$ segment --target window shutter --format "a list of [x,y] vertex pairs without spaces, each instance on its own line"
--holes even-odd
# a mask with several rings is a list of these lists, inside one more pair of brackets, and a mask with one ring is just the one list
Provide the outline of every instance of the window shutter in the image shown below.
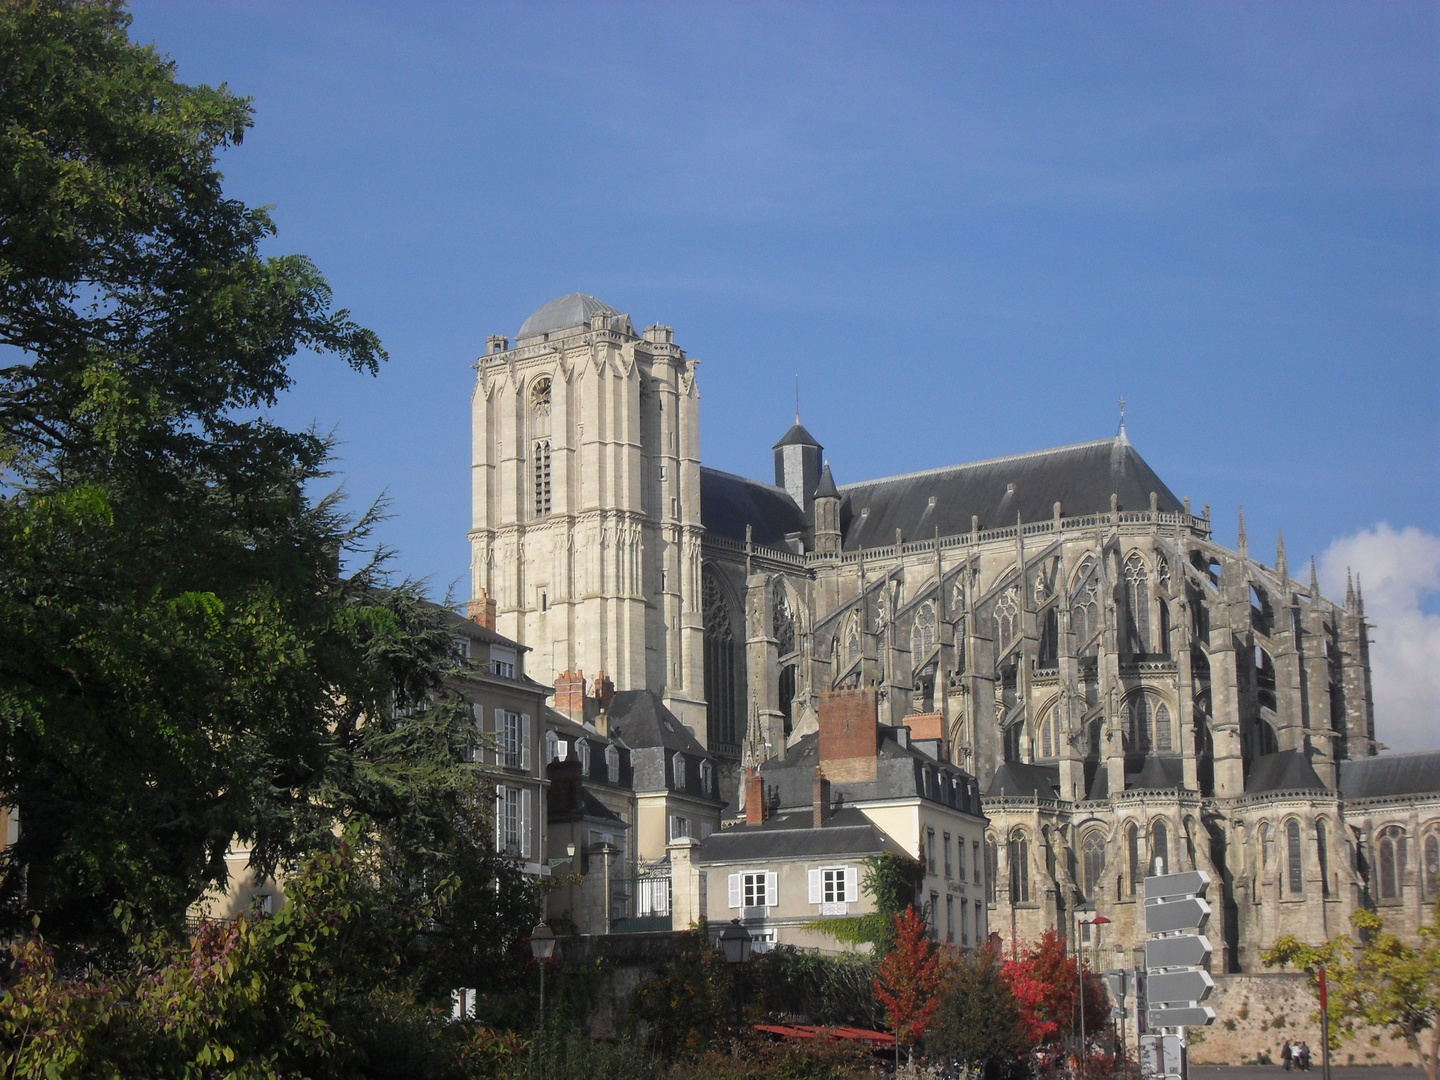
[[844,871],[845,893],[845,899],[848,904],[858,902],[858,869],[854,867],[846,867]]
[[733,909],[741,907],[741,875],[738,873],[732,873],[728,875],[728,906]]
[[531,803],[532,792],[528,788],[521,790],[520,815],[520,836],[521,856],[528,859],[531,855],[532,846],[531,841],[531,828],[532,824]]
[[504,762],[505,749],[504,744],[504,710],[497,707],[494,711],[494,725],[493,730],[496,765]]
[[526,771],[530,770],[531,758],[530,745],[531,741],[530,732],[530,716],[523,713],[521,717],[520,738],[521,745],[520,754],[520,767]]
[[766,895],[765,900],[767,906],[774,906],[778,905],[778,876],[777,872],[771,871],[765,871],[765,891]]
[[822,871],[818,869],[809,869],[808,874],[808,903],[813,904],[819,904],[823,902],[822,883]]
[[496,794],[495,801],[495,843],[497,851],[503,854],[504,850],[504,810],[505,786],[497,785],[495,790]]

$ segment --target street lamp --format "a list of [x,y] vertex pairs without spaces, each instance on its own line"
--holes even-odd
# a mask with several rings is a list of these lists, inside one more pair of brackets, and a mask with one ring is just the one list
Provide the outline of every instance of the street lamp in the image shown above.
[[531,932],[530,943],[532,954],[539,966],[540,978],[539,1015],[542,1030],[544,1023],[544,1003],[545,965],[552,957],[555,946],[555,934],[542,920]]
[[[753,938],[737,917],[731,921],[720,936],[719,942],[727,964],[733,969],[737,969],[748,961],[752,952]],[[743,1027],[743,985],[738,970],[736,970],[737,1027]]]
[[[1079,998],[1080,1040],[1080,1059],[1082,1066],[1086,1056],[1085,1020],[1084,1013],[1083,950],[1083,940],[1077,931],[1077,979]],[[1077,920],[1078,926],[1097,926],[1106,925],[1112,922],[1107,917],[1100,915],[1092,919],[1084,920]]]

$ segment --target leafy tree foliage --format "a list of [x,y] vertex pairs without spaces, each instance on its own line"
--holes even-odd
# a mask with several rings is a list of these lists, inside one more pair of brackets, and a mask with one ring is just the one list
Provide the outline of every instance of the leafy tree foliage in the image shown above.
[[[1020,1007],[1022,1022],[1030,1045],[1039,1045],[1057,1037],[1079,1037],[1079,987],[1082,979],[1077,976],[1075,960],[1066,953],[1066,940],[1050,927],[1037,942],[1027,945],[1021,956],[1003,965],[1003,972],[1012,993]],[[1086,966],[1083,970],[1084,1000],[1085,1015],[1096,1030],[1108,1015],[1109,1000],[1101,979]]]
[[[265,412],[292,383],[291,360],[300,351],[330,353],[359,372],[374,372],[385,355],[375,335],[332,306],[330,288],[308,259],[260,253],[274,226],[265,212],[224,196],[216,155],[239,143],[252,118],[249,103],[225,89],[181,85],[168,58],[127,39],[129,17],[118,0],[10,0],[0,7],[0,391],[0,786],[22,822],[19,843],[6,853],[0,899],[12,929],[40,909],[48,934],[65,941],[115,940],[107,916],[118,899],[157,924],[178,928],[188,904],[225,876],[224,851],[238,836],[266,871],[292,860],[351,812],[385,819],[387,790],[367,768],[386,748],[382,734],[362,731],[359,717],[384,714],[397,683],[403,698],[437,682],[434,626],[406,641],[405,599],[375,594],[373,568],[340,580],[340,551],[361,541],[371,520],[347,521],[334,498],[307,500],[306,486],[327,475],[327,440],[275,425]],[[337,751],[357,755],[336,774]]]
[[877,955],[884,955],[893,945],[897,915],[914,905],[924,876],[923,863],[892,852],[865,859],[860,885],[861,891],[872,898],[875,910],[864,915],[812,920],[807,927],[819,932],[829,934],[844,942],[854,945],[870,944]]
[[926,1037],[926,1051],[945,1061],[959,1061],[974,1073],[993,1074],[1023,1060],[1033,1044],[995,947],[987,945],[957,953],[945,966],[938,1006]]
[[1295,966],[1310,975],[1312,987],[1318,987],[1318,972],[1323,968],[1327,975],[1332,1049],[1337,1049],[1367,1026],[1387,1030],[1393,1037],[1403,1040],[1416,1056],[1430,1080],[1437,1080],[1437,1063],[1440,1059],[1440,904],[1436,904],[1429,922],[1419,930],[1419,944],[1413,947],[1385,930],[1382,918],[1373,911],[1361,909],[1350,917],[1360,943],[1350,936],[1339,936],[1317,946],[1305,944],[1292,935],[1283,936],[1261,955],[1266,966]]
[[938,992],[941,978],[941,963],[937,948],[930,938],[925,920],[911,906],[895,917],[895,944],[883,960],[875,980],[875,993],[885,1008],[900,1045],[912,1048],[924,1038],[926,1029],[939,1006]]

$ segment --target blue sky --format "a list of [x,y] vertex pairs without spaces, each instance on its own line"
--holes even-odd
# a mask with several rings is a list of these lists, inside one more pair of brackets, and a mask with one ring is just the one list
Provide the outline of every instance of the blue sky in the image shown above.
[[[1213,506],[1219,539],[1233,544],[1237,506],[1245,505],[1253,548],[1268,562],[1277,529],[1284,528],[1292,566],[1381,524],[1440,534],[1440,352],[1437,341],[1440,163],[1440,20],[1436,4],[458,4],[186,3],[141,0],[131,33],[173,55],[186,82],[223,82],[255,99],[256,127],[223,163],[232,194],[275,207],[279,249],[312,255],[346,307],[380,333],[393,359],[373,381],[324,360],[305,360],[281,416],[339,432],[345,485],[359,504],[387,489],[395,516],[382,529],[402,571],[466,590],[470,365],[489,333],[511,333],[545,300],[580,289],[647,323],[668,322],[689,354],[701,358],[703,458],[711,466],[768,478],[771,445],[791,422],[794,374],[801,374],[802,410],[841,482],[1112,435],[1123,393],[1130,438],[1176,493]],[[1434,586],[1410,596],[1425,619],[1435,617]]]

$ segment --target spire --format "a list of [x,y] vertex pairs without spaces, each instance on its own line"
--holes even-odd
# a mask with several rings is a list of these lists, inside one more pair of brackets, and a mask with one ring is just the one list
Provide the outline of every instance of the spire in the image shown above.
[[1319,602],[1320,596],[1315,558],[1312,554],[1310,561],[1310,598],[1312,605]]
[[1288,569],[1287,558],[1283,535],[1283,529],[1278,533],[1276,564],[1277,574],[1281,580],[1282,586],[1288,596]]
[[1355,582],[1355,602],[1356,614],[1363,619],[1364,613],[1364,608],[1363,589],[1360,576],[1357,572]]
[[1356,597],[1353,578],[1351,568],[1347,566],[1346,606],[1347,610],[1353,609]]
[[800,426],[800,405],[799,382],[799,376],[797,372],[795,375],[795,424]]
[[1237,546],[1242,557],[1248,558],[1248,537],[1246,529],[1244,510],[1242,505],[1239,509],[1239,525]]
[[828,460],[824,465],[819,482],[814,492],[814,499],[827,498],[839,498],[838,490],[834,482]]
[[1125,425],[1125,409],[1126,403],[1125,399],[1122,395],[1119,399],[1119,424],[1117,434],[1119,440],[1128,442],[1128,438]]

